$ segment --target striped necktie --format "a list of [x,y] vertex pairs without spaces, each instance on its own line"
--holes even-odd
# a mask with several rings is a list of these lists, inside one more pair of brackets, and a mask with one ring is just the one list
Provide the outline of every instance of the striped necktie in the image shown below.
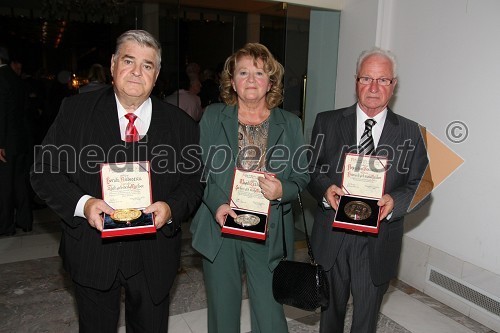
[[135,142],[139,141],[139,135],[138,131],[135,126],[134,123],[137,117],[135,114],[131,113],[127,113],[125,116],[129,121],[126,128],[125,133],[125,142]]
[[360,140],[360,143],[358,149],[358,153],[361,154],[368,155],[372,154],[375,148],[374,143],[374,141],[372,135],[372,128],[376,123],[377,122],[373,119],[367,119],[365,122],[365,129]]

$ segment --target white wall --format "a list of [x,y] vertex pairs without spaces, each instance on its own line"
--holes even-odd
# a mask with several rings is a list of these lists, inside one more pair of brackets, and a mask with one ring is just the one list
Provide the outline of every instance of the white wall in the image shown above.
[[378,4],[379,0],[346,0],[345,7],[341,10],[340,23],[339,49],[337,75],[335,107],[338,108],[352,105],[355,101],[355,87],[356,61],[361,51],[373,47],[375,44],[377,29],[377,20]]
[[[500,172],[498,168],[500,157],[493,145],[500,144],[500,132],[495,122],[500,122],[500,19],[500,0],[346,0],[341,13],[339,56],[336,97],[336,107],[350,105],[355,101],[353,75],[356,58],[360,51],[375,45],[390,49],[397,55],[399,62],[399,85],[392,105],[395,112],[419,122],[464,159],[465,163],[432,193],[432,202],[422,210],[408,217],[399,277],[490,327],[500,328],[499,318],[485,315],[432,288],[424,282],[426,266],[432,265],[500,299]],[[446,126],[456,120],[464,121],[470,134],[461,144],[453,144],[446,136]]]
[[[362,49],[378,44],[395,52],[399,61],[399,85],[393,107],[396,112],[422,123],[435,135],[463,158],[466,162],[433,192],[433,199],[429,214],[424,221],[411,221],[407,235],[452,255],[500,275],[500,208],[500,172],[496,171],[500,160],[500,155],[491,151],[487,144],[490,140],[500,144],[500,131],[496,130],[494,121],[500,121],[500,46],[498,42],[500,34],[500,2],[496,0],[470,0],[466,1],[448,0],[393,1],[353,0],[347,2],[341,14],[339,57],[336,106],[345,106],[353,103],[353,74],[356,57]],[[460,144],[453,144],[447,139],[445,131],[448,124],[455,120],[461,120],[468,126],[469,135],[466,141]]]
[[[498,169],[500,156],[489,144],[500,144],[500,132],[495,122],[500,122],[500,45],[499,41],[500,31],[500,2],[496,0],[471,0],[467,1],[445,0],[420,0],[417,5],[414,1],[394,1],[393,29],[389,39],[393,49],[401,59],[401,84],[396,105],[397,109],[405,109],[407,115],[424,123],[430,131],[450,146],[465,160],[465,164],[436,190],[429,218],[408,232],[409,236],[500,275],[500,213],[500,173]],[[465,142],[458,144],[451,144],[445,134],[446,125],[455,120],[461,120],[468,126],[470,134]]]
[[[500,142],[500,131],[495,129],[495,121],[500,119],[498,107],[500,98],[500,19],[500,2],[496,0],[345,0],[313,4],[341,10],[341,17],[335,107],[347,106],[355,101],[353,76],[355,72],[355,63],[360,52],[375,45],[393,50],[399,58],[399,81],[393,105],[395,111],[419,122],[462,157],[466,162],[433,192],[431,205],[407,220],[408,227],[407,236],[500,275],[500,215],[497,202],[500,198],[500,172],[496,171],[500,155],[490,151],[488,142]],[[460,144],[453,144],[446,137],[446,126],[455,119],[467,123],[469,134],[467,140]],[[298,0],[293,3],[308,5],[306,0]]]
[[[350,105],[355,102],[354,87],[355,63],[360,52],[375,45],[395,51],[399,61],[399,83],[392,105],[395,112],[419,122],[464,159],[465,163],[432,192],[432,202],[407,218],[399,275],[402,280],[495,330],[500,331],[499,317],[429,283],[426,279],[426,272],[431,266],[496,299],[500,299],[500,183],[500,156],[491,145],[500,144],[500,132],[495,123],[500,120],[500,37],[500,0],[338,0],[332,8],[322,4],[326,8],[341,9],[338,62],[335,103],[336,108]],[[446,136],[446,126],[457,119],[467,124],[469,136],[460,144],[451,143]],[[293,2],[312,5],[306,0]]]

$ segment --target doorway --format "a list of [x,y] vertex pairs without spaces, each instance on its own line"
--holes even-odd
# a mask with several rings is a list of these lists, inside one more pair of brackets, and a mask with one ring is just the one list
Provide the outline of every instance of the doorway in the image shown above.
[[[161,4],[159,8],[159,37],[166,52],[162,62],[162,76],[166,86],[164,94],[168,94],[178,89],[178,72],[191,63],[197,63],[201,69],[209,69],[217,73],[221,70],[225,59],[249,41],[262,43],[268,47],[271,52],[285,68],[283,108],[300,116],[304,107],[304,81],[307,71],[309,35],[309,24],[310,8],[282,3],[255,1],[241,1],[217,3],[188,0],[179,0]],[[173,47],[177,52],[169,52]]]

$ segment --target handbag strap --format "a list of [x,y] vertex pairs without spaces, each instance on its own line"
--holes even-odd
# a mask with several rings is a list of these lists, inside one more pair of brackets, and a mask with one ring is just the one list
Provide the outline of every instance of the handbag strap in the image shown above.
[[[304,226],[306,241],[310,263],[314,265],[316,264],[314,258],[312,249],[309,238],[306,221],[305,214],[303,206],[300,191],[300,189],[297,184],[298,190],[299,188],[298,196],[298,200],[302,215]],[[283,249],[283,254],[284,252],[283,258],[286,259],[287,257],[287,253],[285,237],[285,232],[284,213],[282,209],[282,227]]]

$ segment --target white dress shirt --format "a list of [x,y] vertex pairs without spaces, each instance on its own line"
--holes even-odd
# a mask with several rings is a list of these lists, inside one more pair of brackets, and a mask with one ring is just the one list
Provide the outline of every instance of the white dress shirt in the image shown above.
[[374,117],[371,118],[367,116],[365,112],[361,110],[358,103],[356,108],[357,130],[357,144],[359,145],[361,137],[365,129],[365,121],[368,119],[373,119],[377,122],[372,128],[372,137],[374,141],[374,145],[375,149],[377,148],[385,122],[387,115],[387,107],[381,112]]
[[[149,98],[135,110],[134,113],[137,117],[134,124],[139,134],[139,137],[142,138],[147,132],[149,128],[151,122],[152,112],[152,103],[150,98]],[[117,115],[119,122],[121,139],[124,141],[126,128],[129,122],[125,115],[127,113],[124,107],[120,103],[115,93],[116,104],[118,112],[117,111]],[[89,195],[83,195],[78,202],[75,208],[74,216],[85,218],[84,211],[84,206],[88,199],[93,198]]]
[[[135,110],[134,113],[137,117],[134,124],[139,134],[139,137],[142,138],[147,132],[149,128],[151,120],[152,112],[152,103],[150,98],[149,98]],[[118,99],[115,94],[118,112],[118,116],[120,128],[121,139],[125,142],[125,134],[126,128],[129,122],[125,116],[127,112],[126,112],[125,108],[121,105]]]
[[[382,132],[385,122],[387,115],[387,107],[381,112],[370,119],[375,119],[376,123],[372,128],[372,137],[374,141],[374,147],[377,148]],[[361,109],[358,103],[356,109],[356,123],[357,135],[356,133],[357,141],[358,146],[360,141],[363,133],[365,129],[365,121],[371,118],[366,115],[365,111],[364,113]],[[323,204],[325,208],[331,208],[327,201],[325,197],[323,197]],[[388,220],[392,216],[392,212],[387,218]]]

